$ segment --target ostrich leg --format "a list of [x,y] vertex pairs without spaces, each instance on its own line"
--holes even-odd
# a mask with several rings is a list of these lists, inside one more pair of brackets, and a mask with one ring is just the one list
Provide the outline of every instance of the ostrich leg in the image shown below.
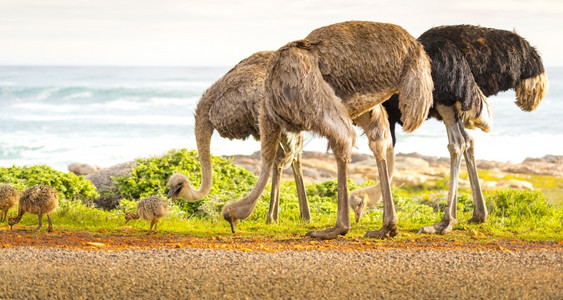
[[310,221],[311,219],[310,211],[307,197],[304,184],[302,171],[301,166],[301,152],[299,149],[297,153],[296,153],[292,162],[292,168],[294,176],[298,197],[300,209],[300,217],[306,221]]
[[47,214],[49,225],[47,230],[48,232],[52,232],[53,231],[52,224],[52,218],[50,213],[48,214]]
[[[350,220],[348,200],[347,171],[348,162],[351,156],[352,148],[355,142],[355,131],[351,122],[343,118],[330,118],[331,112],[326,113],[327,118],[320,120],[330,147],[333,151],[337,164],[338,197],[337,206],[337,218],[335,226],[325,230],[308,232],[306,236],[322,239],[334,239],[341,235],[346,235],[351,227]],[[342,115],[343,112],[337,112],[331,115],[335,116]]]
[[38,231],[42,228],[42,214],[38,214],[38,227],[37,227],[33,230]]
[[[392,139],[387,115],[382,105],[378,105],[370,111],[361,115],[354,120],[365,132],[369,140],[369,146],[372,151],[377,162],[379,177],[379,183],[375,188],[381,191],[384,206],[383,225],[381,229],[367,232],[364,237],[370,238],[380,238],[393,237],[398,233],[397,228],[398,217],[395,210],[390,188],[390,181],[387,160],[389,160],[392,175],[394,166],[394,152]],[[356,213],[357,220],[359,215]]]
[[307,198],[304,185],[301,167],[301,151],[298,149],[301,149],[303,144],[303,135],[289,135],[286,133],[282,133],[281,141],[275,158],[274,169],[272,173],[272,187],[270,201],[270,205],[266,223],[277,222],[279,213],[279,202],[281,175],[285,165],[289,162],[291,162],[293,173],[298,194],[298,198],[300,207],[300,216],[306,221],[310,221],[311,217]]
[[[364,237],[371,238],[380,238],[393,237],[398,234],[397,226],[398,220],[393,201],[390,188],[390,177],[388,174],[393,174],[394,162],[394,150],[391,142],[388,142],[388,147],[386,151],[378,152],[373,150],[379,148],[374,144],[381,144],[381,142],[370,142],[370,147],[374,153],[376,155],[379,177],[379,189],[380,187],[384,206],[383,220],[382,229],[367,232]],[[387,160],[382,157],[392,157],[389,164],[392,172],[388,172],[388,167]]]
[[343,235],[347,234],[350,228],[350,221],[348,200],[347,175],[347,169],[348,159],[340,157],[335,154],[336,162],[337,160],[338,184],[338,197],[337,208],[338,210],[336,223],[334,227],[321,231],[312,231],[307,233],[306,236],[322,239],[334,239],[338,237],[338,235]]
[[[350,205],[355,214],[356,222],[359,222],[364,210],[368,207],[372,207],[376,205],[382,198],[381,186],[381,182],[376,183],[378,184],[365,188],[356,190],[352,193],[357,193],[364,194],[363,199],[358,203],[356,198],[355,202],[350,202]],[[386,163],[387,161],[389,182],[391,184],[393,178],[394,168],[394,150],[392,147],[387,150],[387,156]],[[352,201],[354,196],[351,193],[349,201]]]
[[277,161],[276,162],[273,169],[272,176],[271,195],[270,200],[270,204],[266,222],[268,224],[272,222],[278,222],[279,210],[280,187],[281,181],[281,175],[283,168],[282,164]]
[[461,160],[461,155],[465,150],[465,144],[464,137],[461,131],[462,125],[458,120],[453,106],[436,105],[437,111],[443,119],[446,129],[449,143],[448,147],[450,154],[450,171],[449,188],[446,208],[443,217],[441,221],[432,225],[424,227],[419,230],[419,233],[439,233],[444,234],[452,231],[453,227],[457,222],[456,215],[457,217],[457,193],[459,172]]
[[464,153],[464,155],[468,172],[473,196],[474,204],[474,208],[473,217],[468,221],[478,223],[485,222],[488,214],[481,188],[476,167],[474,152],[474,139],[465,131],[464,127],[459,124],[459,127],[464,138],[467,148]]

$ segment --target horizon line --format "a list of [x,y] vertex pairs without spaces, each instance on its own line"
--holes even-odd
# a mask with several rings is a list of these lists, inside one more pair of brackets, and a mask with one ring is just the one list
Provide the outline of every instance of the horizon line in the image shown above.
[[[131,64],[125,65],[116,65],[102,64],[98,65],[78,64],[73,65],[59,64],[4,64],[0,63],[0,67],[54,67],[52,68],[58,67],[62,68],[67,67],[71,68],[74,67],[99,67],[103,68],[106,67],[117,68],[121,67],[126,68],[133,68],[137,67],[150,68],[233,68],[236,64],[231,66],[225,65],[135,65]],[[545,65],[544,68],[562,68],[563,64],[559,65]]]

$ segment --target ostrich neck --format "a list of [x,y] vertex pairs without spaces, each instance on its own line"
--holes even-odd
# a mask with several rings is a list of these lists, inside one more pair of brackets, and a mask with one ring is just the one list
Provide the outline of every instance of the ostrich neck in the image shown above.
[[262,164],[261,171],[257,182],[255,186],[251,192],[247,196],[240,200],[234,203],[240,208],[239,213],[241,215],[237,215],[237,219],[246,219],[252,212],[258,200],[265,188],[267,184],[272,166],[272,164],[266,162]]
[[199,159],[201,168],[201,183],[199,189],[195,190],[192,188],[190,188],[190,198],[194,200],[198,200],[206,196],[210,191],[212,184],[212,169],[210,147],[211,137],[213,132],[213,128],[210,123],[206,123],[200,129],[196,124],[196,137],[198,152]]
[[[13,220],[16,222],[13,224],[16,224],[20,222],[22,218],[25,213],[25,211],[24,210],[20,208],[18,211],[18,215],[15,217],[13,217]],[[21,203],[20,206],[21,208]]]

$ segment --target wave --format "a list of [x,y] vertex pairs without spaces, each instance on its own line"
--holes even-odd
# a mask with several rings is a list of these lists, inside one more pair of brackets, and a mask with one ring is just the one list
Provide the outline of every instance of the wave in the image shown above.
[[150,114],[130,115],[112,115],[108,114],[100,115],[85,115],[81,114],[69,115],[49,115],[27,114],[12,116],[12,120],[32,122],[45,122],[68,121],[78,121],[82,122],[86,121],[92,124],[136,124],[159,125],[194,125],[193,115],[189,114],[185,117],[181,116],[159,115]]
[[29,142],[38,147],[21,146],[13,144],[8,146],[0,145],[0,166],[8,167],[14,165],[33,165],[46,164],[66,173],[68,164],[76,162],[87,163],[103,167],[107,167],[141,157],[147,157],[165,153],[171,148],[195,148],[195,141],[187,136],[181,139],[176,135],[132,136],[113,136],[109,134],[101,134],[85,135],[75,134],[70,137],[65,137],[51,133],[44,136],[41,141]]
[[[179,107],[193,108],[198,99],[194,97],[190,98],[172,98],[154,97],[145,99],[132,97],[130,98],[120,98],[115,100],[103,102],[79,103],[63,103],[29,102],[17,102],[12,104],[11,108],[22,110],[61,113],[79,112],[101,110],[138,110],[155,108],[170,109],[175,109]],[[83,92],[70,95],[71,99],[84,98],[91,98],[91,94],[87,92]]]
[[205,87],[195,88],[187,87],[183,89],[161,88],[155,88],[148,86],[144,86],[136,88],[116,87],[105,88],[99,87],[82,87],[78,86],[64,87],[56,87],[52,86],[48,87],[36,86],[0,86],[0,94],[3,100],[8,100],[12,102],[43,102],[50,103],[54,105],[61,103],[86,101],[91,102],[105,102],[123,98],[147,99],[154,98],[174,98],[199,97],[203,91]]
[[188,107],[193,107],[193,105],[197,100],[197,98],[173,98],[154,97],[145,99],[133,98],[123,98],[104,103],[95,103],[91,105],[91,108],[100,109],[108,109],[131,110],[137,110],[158,107],[167,109],[172,108],[177,106]]
[[93,93],[90,91],[78,91],[80,92],[73,93],[69,95],[64,97],[63,99],[67,100],[70,99],[76,99],[80,98],[81,99],[87,98],[91,98],[93,97]]

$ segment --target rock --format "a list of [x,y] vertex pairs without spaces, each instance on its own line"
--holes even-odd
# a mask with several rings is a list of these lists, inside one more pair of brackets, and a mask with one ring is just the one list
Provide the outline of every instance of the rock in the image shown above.
[[521,180],[513,179],[504,179],[499,181],[498,181],[496,185],[497,188],[513,188],[522,189],[533,190],[533,184],[529,182]]
[[131,161],[119,164],[118,164],[111,167],[102,169],[94,173],[92,173],[86,176],[86,179],[92,182],[92,184],[96,187],[98,192],[100,193],[100,197],[94,199],[93,201],[96,206],[107,210],[114,209],[118,207],[120,203],[120,197],[110,197],[103,194],[104,191],[109,191],[117,188],[113,182],[112,177],[116,177],[125,175],[130,174],[136,163],[135,161]]
[[428,180],[428,178],[424,175],[413,172],[404,172],[402,173],[398,173],[394,176],[393,180],[393,184],[398,185],[417,186]]
[[525,163],[548,163],[559,164],[563,164],[563,156],[559,155],[547,155],[541,158],[527,158],[522,162]]
[[73,173],[77,175],[87,175],[95,172],[101,169],[97,166],[93,166],[88,164],[80,163],[73,163],[68,166],[68,170]]
[[129,174],[136,165],[136,161],[128,161],[130,162],[121,163],[108,168],[104,168],[94,173],[87,175],[85,178],[93,183],[93,184],[98,190],[98,192],[109,190],[115,187],[111,178],[112,177],[122,176]]
[[496,181],[481,181],[481,186],[482,190],[493,190],[498,189],[498,182]]
[[[489,182],[481,181],[484,189],[495,189],[507,187],[533,189],[533,185],[525,181],[510,181],[498,182],[504,177],[511,174],[536,174],[563,177],[563,156],[548,155],[542,158],[528,158],[522,163],[512,163],[481,160],[477,161],[477,170],[490,170],[490,177],[497,177]],[[430,186],[433,181],[450,176],[450,159],[445,157],[438,157],[426,156],[416,153],[403,154],[396,154],[393,185],[419,185],[425,182]],[[316,182],[336,179],[336,164],[332,153],[303,151],[302,156],[302,168],[305,182]],[[353,154],[351,161],[348,166],[348,177],[356,183],[371,180],[378,181],[378,170],[376,161],[371,154]],[[261,155],[257,152],[251,155],[241,155],[229,156],[234,159],[234,163],[258,174],[261,161]],[[283,180],[293,180],[292,168],[283,171]],[[458,179],[459,187],[470,188],[469,180],[465,179]],[[466,170],[465,162],[462,158],[461,172]]]
[[395,160],[395,168],[396,170],[407,169],[426,169],[430,167],[430,164],[425,160],[421,158],[411,157],[402,156],[398,156]]
[[373,155],[365,154],[361,154],[353,153],[351,159],[351,163],[354,163],[362,161],[373,160],[374,162],[374,158]]

